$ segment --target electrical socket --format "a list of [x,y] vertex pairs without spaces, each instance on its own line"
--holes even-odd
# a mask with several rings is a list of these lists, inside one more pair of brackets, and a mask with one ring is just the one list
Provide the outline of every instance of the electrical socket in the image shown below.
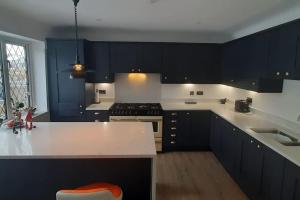
[[99,90],[99,94],[106,94],[106,90]]
[[202,91],[197,91],[197,95],[204,95],[204,92]]
[[193,96],[194,95],[194,91],[190,91],[190,96]]

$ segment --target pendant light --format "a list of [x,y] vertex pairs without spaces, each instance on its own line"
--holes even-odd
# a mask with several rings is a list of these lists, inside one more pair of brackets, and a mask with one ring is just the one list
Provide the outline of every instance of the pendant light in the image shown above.
[[72,64],[72,70],[70,76],[71,79],[76,78],[85,78],[86,72],[85,66],[84,64],[80,62],[79,53],[79,49],[78,32],[77,14],[77,6],[79,2],[79,0],[73,0],[74,5],[75,21],[75,31],[76,49],[76,53],[75,62],[76,63]]

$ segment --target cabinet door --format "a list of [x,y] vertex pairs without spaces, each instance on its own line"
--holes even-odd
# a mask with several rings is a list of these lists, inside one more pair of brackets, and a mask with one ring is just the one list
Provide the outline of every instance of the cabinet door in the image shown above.
[[219,45],[215,44],[190,44],[188,50],[188,56],[186,70],[190,71],[189,72],[189,79],[191,83],[206,84],[214,83],[218,83],[220,80],[221,71],[220,64],[220,59],[221,53],[220,55],[221,50]]
[[243,143],[242,157],[241,162],[240,172],[239,176],[239,180],[241,187],[250,198],[251,199],[257,199],[258,196],[260,191],[263,165],[263,150],[262,144],[259,143],[248,135],[244,134]]
[[[81,121],[84,114],[85,104],[85,83],[84,79],[70,79],[70,71],[72,67],[71,64],[74,63],[75,55],[75,50],[76,44],[74,40],[47,40],[47,58],[48,80],[49,97],[50,111],[51,121]],[[82,62],[85,62],[84,55],[84,42],[81,40],[79,43],[79,55]]]
[[283,178],[285,165],[285,160],[282,156],[270,149],[265,147],[264,154],[264,160],[262,182],[261,186],[262,186],[260,194],[258,200],[281,200],[281,195]]
[[138,69],[137,62],[137,52],[139,48],[137,44],[135,43],[111,43],[110,48],[110,53],[111,71],[114,73],[121,73],[138,72],[137,69]]
[[210,127],[211,113],[210,111],[192,111],[191,113],[190,111],[191,119],[191,125],[188,140],[188,145],[192,148],[196,150],[208,150],[209,148],[210,131],[211,131]]
[[299,36],[297,44],[297,49],[296,62],[294,70],[294,79],[299,80],[300,80],[300,36]]
[[227,43],[223,46],[222,55],[222,82],[225,84],[229,85],[234,86],[237,81],[236,79],[238,76],[238,72],[240,64],[241,63],[243,59],[241,55],[242,51],[240,48],[239,40],[235,40],[228,43]]
[[214,154],[220,159],[221,157],[221,140],[222,126],[222,119],[217,115],[213,114],[212,116],[211,123],[211,128],[210,143],[210,147]]
[[297,23],[290,23],[282,26],[271,31],[270,51],[269,62],[269,67],[270,73],[272,77],[289,79],[293,78],[295,63],[297,48],[297,41],[299,34],[299,22]]
[[104,42],[88,42],[86,58],[88,67],[89,69],[93,70],[93,73],[89,73],[87,81],[90,82],[95,83],[108,82],[112,82],[113,80],[113,76],[110,71],[109,50],[109,44]]
[[284,175],[284,179],[282,193],[282,200],[299,200],[300,198],[300,168],[294,164],[289,161],[287,161]]
[[184,83],[188,81],[189,73],[186,69],[187,67],[187,60],[188,55],[187,48],[187,44],[168,44],[164,46],[163,57],[163,62],[162,73],[161,82],[164,83]]
[[140,46],[141,51],[138,52],[138,57],[140,57],[138,65],[139,68],[141,68],[141,72],[146,73],[161,73],[162,69],[162,61],[163,51],[163,47],[161,44],[157,43],[141,43]]
[[240,165],[242,152],[242,135],[243,133],[235,127],[230,124],[226,121],[224,119],[223,123],[224,122],[221,145],[222,151],[222,157],[223,164],[225,168],[229,173],[232,177],[238,180],[239,176]]

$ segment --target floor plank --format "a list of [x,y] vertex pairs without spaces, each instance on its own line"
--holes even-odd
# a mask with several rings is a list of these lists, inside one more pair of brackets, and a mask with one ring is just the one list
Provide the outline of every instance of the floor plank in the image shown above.
[[158,154],[157,161],[157,200],[249,200],[239,187],[229,175],[216,158],[211,152],[170,152],[166,153]]

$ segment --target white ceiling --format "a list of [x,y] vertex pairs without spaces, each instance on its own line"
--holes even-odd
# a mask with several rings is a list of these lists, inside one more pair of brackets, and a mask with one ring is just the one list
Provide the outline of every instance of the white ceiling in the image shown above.
[[[274,14],[300,3],[300,0],[81,0],[78,5],[79,21],[80,26],[93,28],[134,30],[149,31],[176,31],[199,32],[232,32],[239,28],[260,20],[268,15]],[[0,7],[8,9],[53,27],[73,26],[73,4],[72,0],[0,0]]]

